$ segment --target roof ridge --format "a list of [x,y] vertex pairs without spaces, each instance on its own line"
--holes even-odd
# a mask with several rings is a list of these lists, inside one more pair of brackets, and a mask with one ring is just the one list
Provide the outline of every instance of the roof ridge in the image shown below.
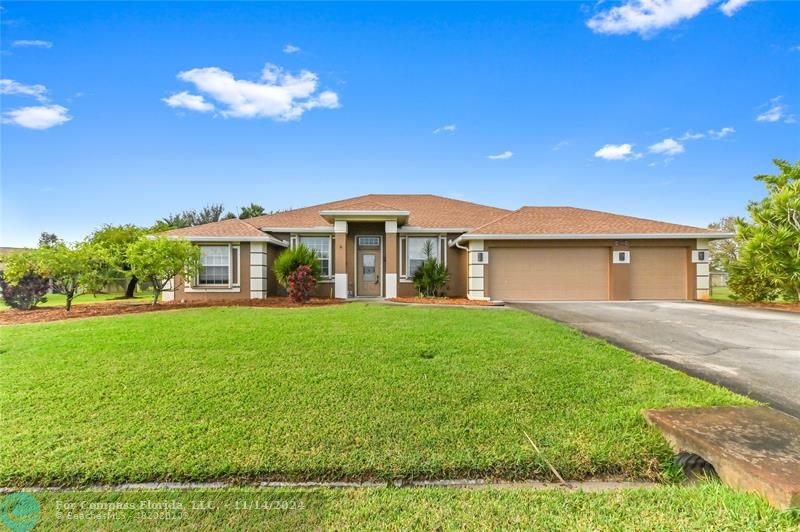
[[517,209],[506,213],[493,220],[482,225],[472,229],[467,232],[471,233],[479,230],[485,227],[495,223],[517,213],[521,211],[525,207],[521,207]]
[[672,225],[687,227],[690,227],[694,229],[701,229],[705,231],[709,229],[686,224],[665,221],[624,214],[615,213],[607,211],[570,206],[525,206],[521,208],[564,208],[573,210],[597,213],[608,215],[616,217],[620,217],[649,222]]

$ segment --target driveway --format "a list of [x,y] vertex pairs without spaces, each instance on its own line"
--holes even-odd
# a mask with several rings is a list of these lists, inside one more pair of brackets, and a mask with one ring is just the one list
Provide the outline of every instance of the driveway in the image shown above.
[[768,403],[800,419],[800,314],[693,302],[638,302],[548,302],[512,303],[514,307],[526,310],[566,324],[646,357],[684,371],[689,374]]

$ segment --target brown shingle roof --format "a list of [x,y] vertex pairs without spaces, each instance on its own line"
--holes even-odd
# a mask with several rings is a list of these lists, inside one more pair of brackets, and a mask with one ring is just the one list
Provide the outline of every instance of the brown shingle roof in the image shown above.
[[331,224],[320,216],[320,211],[331,210],[381,210],[386,209],[408,211],[410,215],[407,225],[416,227],[437,228],[470,228],[477,227],[509,212],[503,209],[433,195],[385,194],[371,194],[254,218],[245,220],[256,227],[290,228],[330,226]]
[[217,222],[184,228],[170,230],[160,234],[164,236],[185,237],[266,237],[265,233],[243,220],[235,219],[230,219]]
[[714,233],[715,231],[707,229],[591,210],[568,207],[537,207],[527,206],[521,208],[473,230],[468,234],[501,235],[523,234],[540,235],[551,235],[568,234],[572,235],[657,234],[681,234]]

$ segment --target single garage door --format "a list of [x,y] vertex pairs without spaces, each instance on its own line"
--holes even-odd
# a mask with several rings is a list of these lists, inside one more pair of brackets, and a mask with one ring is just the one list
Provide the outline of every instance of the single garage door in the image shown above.
[[489,295],[492,299],[507,300],[607,300],[609,296],[608,284],[609,278],[610,249],[601,247],[579,248],[491,248],[489,255]]
[[687,250],[683,248],[659,247],[655,248],[631,248],[630,289],[631,299],[686,299],[687,289]]

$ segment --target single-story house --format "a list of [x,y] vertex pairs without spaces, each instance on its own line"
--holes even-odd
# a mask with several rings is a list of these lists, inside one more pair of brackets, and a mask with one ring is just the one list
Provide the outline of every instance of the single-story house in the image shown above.
[[425,257],[426,247],[448,267],[450,278],[445,290],[446,295],[481,300],[568,300],[707,299],[709,292],[708,240],[733,236],[713,230],[577,208],[526,206],[514,211],[433,195],[373,194],[241,220],[233,219],[165,232],[166,236],[189,239],[202,247],[202,271],[195,279],[177,280],[163,297],[165,301],[186,301],[206,299],[255,298],[285,294],[272,273],[273,260],[287,248],[302,244],[318,252],[323,277],[315,290],[318,297],[353,298],[414,296],[413,274]]

